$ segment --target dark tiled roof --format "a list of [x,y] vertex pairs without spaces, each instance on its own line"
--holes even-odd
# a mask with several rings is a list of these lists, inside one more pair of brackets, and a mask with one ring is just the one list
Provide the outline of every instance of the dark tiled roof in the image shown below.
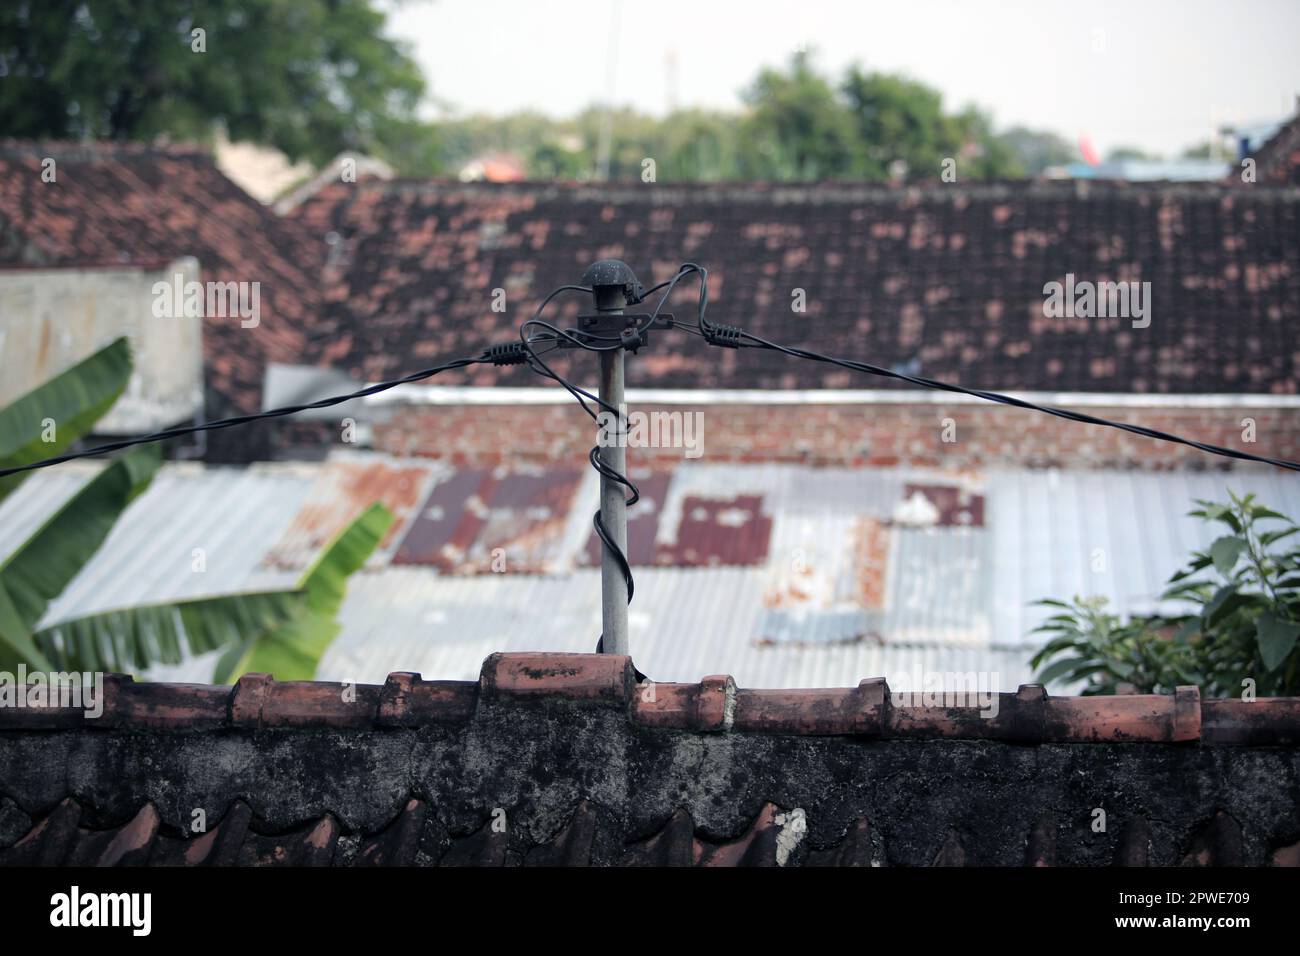
[[[1300,315],[1300,190],[1267,186],[1169,185],[1051,182],[897,187],[866,185],[617,185],[473,184],[370,180],[329,184],[283,219],[249,197],[220,173],[206,153],[194,147],[4,142],[0,142],[0,266],[155,263],[186,254],[198,257],[206,279],[262,282],[262,324],[256,331],[214,321],[207,325],[208,382],[217,401],[209,413],[257,408],[266,362],[335,364],[363,378],[382,378],[435,358],[477,353],[485,343],[508,340],[545,290],[576,279],[594,258],[622,256],[649,282],[690,258],[710,267],[714,317],[793,344],[853,354],[877,363],[990,388],[1134,392],[1295,392],[1298,377],[1293,328]],[[883,387],[886,382],[771,354],[707,351],[697,339],[665,335],[630,364],[629,384],[674,387]],[[1080,278],[1152,282],[1152,327],[1133,330],[1126,319],[1050,320],[1042,318],[1043,286],[1071,272]],[[524,370],[486,367],[440,377],[439,383],[536,384]],[[1291,124],[1261,150],[1261,161],[1285,149]],[[41,182],[41,159],[58,160],[58,183]],[[507,313],[492,312],[492,289],[507,291]],[[790,310],[795,288],[806,291],[807,313]],[[689,315],[688,291],[672,307]]]
[[[260,282],[260,324],[254,329],[242,328],[238,320],[209,319],[204,326],[207,383],[217,401],[207,411],[215,416],[229,410],[244,412],[259,410],[263,368],[268,361],[303,362],[307,332],[319,308],[319,280],[315,270],[303,270],[295,259],[301,240],[296,223],[282,221],[221,174],[207,153],[194,147],[0,141],[0,174],[6,185],[0,196],[0,266],[66,266],[140,264],[154,269],[179,256],[198,258],[202,280]],[[42,182],[42,159],[56,160],[57,182]]]
[[[0,865],[61,864],[240,865],[868,865],[881,862],[964,865],[1300,863],[1293,826],[1294,792],[1281,783],[1241,788],[1238,780],[1283,781],[1300,745],[1300,700],[1201,701],[1194,687],[1170,697],[1052,698],[1035,686],[1001,697],[998,717],[981,720],[977,709],[892,695],[880,679],[842,690],[772,691],[737,689],[729,677],[709,677],[696,684],[635,685],[630,658],[587,654],[494,654],[477,682],[428,682],[413,674],[393,673],[383,687],[310,682],[284,683],[249,674],[233,688],[108,681],[104,715],[91,721],[75,710],[5,708],[1,713]],[[1073,819],[1099,799],[1102,779],[1114,832],[1102,835]],[[208,807],[210,823],[188,833],[194,807]],[[972,774],[955,803],[950,792],[960,774]],[[77,760],[76,786],[63,765]]]
[[[1194,185],[1050,182],[896,187],[857,185],[509,185],[374,181],[328,186],[292,214],[315,239],[304,255],[325,268],[330,309],[316,342],[318,357],[375,380],[436,357],[474,353],[485,343],[509,339],[546,290],[576,279],[598,257],[626,258],[647,285],[667,276],[685,259],[710,268],[711,316],[781,341],[986,388],[1134,392],[1294,392],[1300,376],[1293,329],[1300,316],[1300,190]],[[674,387],[883,387],[883,381],[768,353],[709,351],[695,338],[665,336],[630,364],[629,384]],[[1043,286],[1068,274],[1094,281],[1150,281],[1152,326],[1135,330],[1128,319],[1045,319]],[[537,384],[523,370],[486,368],[438,378],[438,383]],[[492,289],[506,290],[508,312],[492,312]],[[807,313],[790,309],[795,288],[806,290]],[[690,292],[673,303],[678,316],[690,314]]]
[[[1253,157],[1256,161],[1256,184],[1300,186],[1300,114],[1284,125],[1256,150]],[[1230,175],[1230,181],[1241,184],[1241,169],[1235,166]]]

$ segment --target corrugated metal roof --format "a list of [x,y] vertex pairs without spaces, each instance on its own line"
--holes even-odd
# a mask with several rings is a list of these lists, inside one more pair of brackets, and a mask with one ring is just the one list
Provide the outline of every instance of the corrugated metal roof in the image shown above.
[[[977,672],[999,674],[1003,691],[1029,680],[1028,653],[1018,648],[997,649],[864,641],[845,644],[812,643],[796,646],[765,646],[758,641],[765,570],[747,568],[678,569],[650,568],[637,574],[637,593],[629,614],[629,638],[638,667],[655,681],[685,681],[727,672],[747,687],[852,686],[865,676],[889,676],[896,689],[920,688],[925,674]],[[600,630],[600,583],[597,569],[584,569],[558,577],[439,577],[414,568],[392,568],[354,579],[341,614],[344,634],[330,647],[320,669],[322,679],[380,680],[391,670],[415,670],[444,679],[475,679],[483,659],[495,650],[591,651]]]
[[374,564],[386,564],[415,515],[417,508],[436,479],[449,473],[448,466],[426,459],[398,459],[379,454],[342,452],[333,454],[318,469],[316,481],[282,537],[264,559],[269,566],[286,569],[300,569],[367,507],[378,501],[394,513],[396,519],[372,560]]
[[1159,597],[1169,576],[1182,567],[1193,549],[1205,548],[1225,529],[1187,516],[1197,498],[1226,501],[1228,489],[1240,495],[1252,492],[1276,510],[1289,515],[1300,515],[1300,481],[1280,471],[1244,470],[1227,474],[1218,472],[992,471],[987,477],[991,572],[991,640],[996,643],[1020,641],[1047,616],[1047,610],[1028,606],[1043,597],[1069,598],[1075,595],[1106,595],[1116,614],[1143,613],[1160,606]]
[[[627,558],[633,566],[651,565],[655,562],[660,516],[674,475],[671,471],[631,468],[630,475],[640,495],[636,505],[628,510],[628,529]],[[592,529],[587,535],[585,550],[578,554],[578,564],[598,568],[601,563],[601,542]],[[597,498],[598,481],[593,479],[589,489],[584,489],[584,497],[578,498],[578,509],[585,515],[592,513],[600,505]]]
[[[996,590],[992,575],[989,537],[984,529],[935,527],[926,529],[896,528],[890,562],[890,583],[888,605],[882,630],[888,641],[985,646],[994,640],[989,604]],[[1012,644],[1023,645],[1027,639],[1025,632],[1017,632]]]
[[[1154,608],[1167,577],[1220,532],[1186,515],[1195,498],[1225,499],[1227,491],[1251,492],[1281,512],[1300,515],[1300,481],[1273,472],[1189,473],[1006,471],[957,476],[908,470],[820,469],[789,465],[709,465],[691,462],[654,486],[653,517],[639,529],[671,541],[692,498],[721,500],[752,496],[772,522],[763,562],[744,566],[638,567],[636,598],[630,610],[631,645],[639,667],[657,680],[694,680],[711,673],[729,673],[748,686],[841,686],[867,676],[887,676],[901,690],[927,673],[999,673],[1005,690],[1027,679],[1032,630],[1047,614],[1029,603],[1044,597],[1105,594],[1120,614]],[[545,475],[497,473],[497,486],[515,488],[500,500],[507,519],[498,534],[486,520],[468,540],[471,547],[506,542],[506,573],[442,575],[435,565],[390,562],[428,515],[437,488],[463,481],[478,489],[486,476],[463,478],[444,464],[351,453],[322,463],[262,465],[240,470],[170,463],[121,519],[103,549],[51,609],[46,622],[119,606],[291,582],[310,559],[324,523],[302,517],[369,503],[340,485],[342,474],[402,476],[426,482],[417,496],[406,478],[402,489],[418,502],[385,551],[351,581],[341,615],[343,631],[322,662],[321,678],[377,681],[391,670],[417,670],[432,678],[472,678],[486,654],[503,650],[591,650],[600,631],[599,570],[572,566],[588,542],[596,479],[588,473],[558,499],[536,497]],[[96,470],[72,465],[37,475],[0,506],[0,560]],[[959,489],[983,499],[983,521],[913,528],[889,521],[911,484]],[[172,678],[207,679],[212,663],[202,661],[167,670]],[[207,571],[193,572],[194,548],[204,549]]]
[[0,562],[6,561],[17,549],[27,539],[104,466],[100,463],[82,462],[70,462],[65,465],[32,473],[18,488],[0,503]]

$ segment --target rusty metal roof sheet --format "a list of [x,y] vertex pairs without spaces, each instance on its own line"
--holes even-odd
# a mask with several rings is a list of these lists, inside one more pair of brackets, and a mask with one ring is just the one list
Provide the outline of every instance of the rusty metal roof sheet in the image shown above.
[[368,506],[377,501],[393,512],[397,519],[381,543],[375,563],[387,563],[404,531],[414,518],[417,507],[436,478],[451,472],[447,466],[431,460],[413,459],[395,459],[385,455],[362,453],[336,453],[320,466],[310,491],[285,532],[265,557],[264,563],[273,568],[300,569]]
[[574,500],[586,474],[574,468],[476,469],[456,472],[436,482],[416,513],[393,558],[395,564],[430,565],[445,573],[521,572],[534,573],[565,570],[573,564],[575,535],[569,531],[575,511]]

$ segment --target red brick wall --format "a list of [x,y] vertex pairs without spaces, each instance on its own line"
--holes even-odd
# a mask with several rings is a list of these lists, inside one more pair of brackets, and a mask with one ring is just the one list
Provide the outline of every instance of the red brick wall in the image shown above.
[[[954,468],[1025,467],[1143,468],[1151,469],[1232,467],[1234,462],[1183,446],[1149,439],[1109,428],[1075,423],[1021,409],[997,405],[892,403],[847,405],[633,405],[634,410],[703,412],[703,462],[779,461],[826,465],[901,465]],[[595,427],[575,404],[495,406],[414,406],[385,408],[375,426],[375,448],[396,454],[448,457],[461,466],[503,462],[581,462],[595,440]],[[1101,417],[1142,425],[1222,446],[1274,457],[1300,459],[1300,408],[1252,408],[1085,407],[1079,410]],[[632,463],[683,459],[682,449],[633,448],[628,454]],[[1243,441],[1244,418],[1255,420],[1255,443]],[[944,442],[945,419],[951,419],[951,442]]]

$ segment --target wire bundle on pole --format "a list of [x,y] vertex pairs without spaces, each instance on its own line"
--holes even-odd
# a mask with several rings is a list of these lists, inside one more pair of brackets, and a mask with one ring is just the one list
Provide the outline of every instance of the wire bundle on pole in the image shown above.
[[[560,347],[561,341],[566,341],[578,348],[594,352],[605,352],[624,349],[623,339],[575,329],[564,330],[544,321],[542,316],[548,304],[558,295],[567,291],[591,293],[591,289],[581,286],[560,286],[545,297],[532,317],[520,326],[520,341],[530,366],[536,373],[557,382],[569,392],[596,424],[600,424],[599,414],[587,404],[588,399],[599,406],[603,412],[613,415],[618,426],[617,435],[624,435],[622,410],[575,384],[555,371],[533,347],[538,344],[551,343],[551,349]],[[632,600],[635,590],[634,576],[627,556],[610,534],[603,521],[602,510],[598,508],[593,517],[593,528],[604,549],[613,557],[626,584],[628,604]],[[591,465],[601,477],[615,482],[629,490],[630,494],[625,505],[630,508],[640,500],[639,490],[629,477],[609,464],[601,454],[601,447],[599,442],[591,448],[588,458]],[[529,330],[535,327],[544,330],[547,335],[536,337],[529,336]],[[597,641],[596,653],[604,650],[604,633]],[[645,680],[644,675],[636,669],[637,681]]]

